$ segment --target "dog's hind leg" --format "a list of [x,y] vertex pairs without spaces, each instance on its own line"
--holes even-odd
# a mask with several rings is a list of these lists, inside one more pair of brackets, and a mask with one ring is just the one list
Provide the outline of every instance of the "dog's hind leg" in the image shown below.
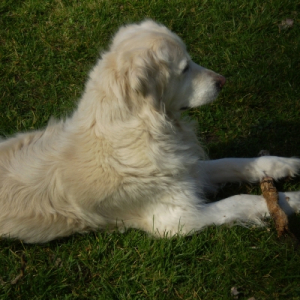
[[272,156],[262,156],[264,157],[250,158],[227,158],[215,160],[199,161],[199,166],[204,172],[209,185],[209,183],[213,184],[231,182],[239,182],[243,181],[252,182],[256,182],[260,180],[265,176],[269,176],[277,180],[284,177],[297,175],[300,170],[300,159],[294,158],[287,158]]

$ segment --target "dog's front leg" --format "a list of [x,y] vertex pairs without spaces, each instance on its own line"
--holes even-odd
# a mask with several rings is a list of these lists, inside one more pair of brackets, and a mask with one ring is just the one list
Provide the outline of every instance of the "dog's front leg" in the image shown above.
[[[260,195],[252,195],[240,194],[242,195],[237,195],[215,202],[206,204],[206,205],[202,210],[203,213],[210,218],[211,222],[217,225],[225,224],[234,222],[263,224],[261,219],[266,216],[269,217],[269,213],[265,199]],[[279,192],[279,203],[280,207],[284,210],[287,215],[300,211],[300,191],[296,192]]]
[[287,158],[272,156],[262,156],[264,157],[250,158],[228,158],[204,161],[199,161],[199,167],[204,173],[208,183],[214,184],[230,182],[239,182],[243,181],[252,182],[257,182],[267,175],[277,180],[284,177],[297,175],[300,170],[300,159],[294,158]]
[[[157,236],[172,236],[175,234],[182,234],[184,235],[199,231],[208,226],[213,225],[231,224],[236,222],[238,224],[253,224],[264,225],[262,218],[270,216],[265,199],[260,195],[252,195],[240,194],[215,202],[196,205],[188,205],[184,206],[178,205],[172,205],[160,202],[155,205],[155,209],[148,209],[147,216],[144,220],[149,220],[144,225],[139,227]],[[279,204],[284,211],[288,214],[300,211],[300,192],[287,192],[285,193],[279,192]]]

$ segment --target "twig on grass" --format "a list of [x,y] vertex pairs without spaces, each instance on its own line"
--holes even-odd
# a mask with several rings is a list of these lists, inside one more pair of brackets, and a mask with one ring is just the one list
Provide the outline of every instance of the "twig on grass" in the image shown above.
[[[279,201],[279,196],[276,188],[274,184],[274,179],[266,175],[266,176],[261,179],[260,185],[262,192],[262,194],[266,201],[269,212],[271,217],[274,221],[278,237],[282,237],[284,234],[288,234],[294,241],[299,242],[296,236],[290,231],[288,222],[288,218],[285,212],[281,208],[278,203]],[[270,155],[269,150],[261,150],[257,156],[266,156]]]
[[24,252],[21,256],[21,264],[20,273],[12,280],[10,281],[11,285],[15,285],[24,275],[25,268],[26,266],[25,256]]
[[284,211],[281,208],[278,203],[279,198],[277,190],[274,184],[274,182],[273,178],[267,176],[262,179],[260,185],[262,192],[262,194],[265,199],[271,216],[274,221],[278,236],[279,237],[280,237],[285,233],[289,233],[288,220],[288,218]]

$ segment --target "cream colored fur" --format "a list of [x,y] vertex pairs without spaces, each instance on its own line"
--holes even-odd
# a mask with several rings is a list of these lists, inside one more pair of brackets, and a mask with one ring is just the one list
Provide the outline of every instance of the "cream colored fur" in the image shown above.
[[[165,27],[149,21],[122,27],[116,34],[108,51],[102,55],[91,72],[82,97],[73,115],[63,121],[50,121],[46,129],[17,135],[0,143],[0,235],[4,237],[17,238],[29,243],[44,242],[74,233],[92,230],[137,228],[159,236],[191,233],[211,224],[220,224],[236,221],[261,223],[260,218],[269,213],[261,196],[239,195],[214,203],[206,203],[204,193],[216,188],[219,183],[229,181],[258,181],[265,173],[276,178],[297,174],[300,164],[299,159],[268,157],[249,159],[228,159],[209,161],[197,139],[193,126],[180,118],[181,109],[196,107],[214,100],[225,82],[223,77],[192,62],[181,39]],[[281,203],[286,211],[291,212],[300,208],[300,193],[281,194]],[[288,194],[291,200],[288,204],[284,198]]]

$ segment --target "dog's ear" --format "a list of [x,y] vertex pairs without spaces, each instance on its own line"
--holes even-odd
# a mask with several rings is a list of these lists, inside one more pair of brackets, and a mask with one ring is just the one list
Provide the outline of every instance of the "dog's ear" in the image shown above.
[[161,43],[155,48],[144,47],[131,49],[127,51],[117,50],[108,52],[102,56],[101,65],[101,74],[92,75],[92,77],[102,77],[102,82],[101,86],[104,88],[106,93],[111,95],[109,99],[116,99],[116,103],[123,111],[128,109],[132,112],[141,110],[144,105],[152,106],[156,111],[164,109],[163,100],[164,94],[168,85],[171,69],[170,71],[168,52],[164,47],[159,47]]
[[[138,49],[135,51],[131,51],[128,55],[127,60],[129,64],[127,69],[124,75],[126,76],[125,81],[128,81],[128,86],[131,91],[131,95],[134,97],[135,95],[141,101],[146,101],[151,104],[157,108],[160,108],[161,102],[169,76],[169,69],[165,61],[159,58],[154,51],[147,49]],[[138,103],[133,103],[134,106]]]

